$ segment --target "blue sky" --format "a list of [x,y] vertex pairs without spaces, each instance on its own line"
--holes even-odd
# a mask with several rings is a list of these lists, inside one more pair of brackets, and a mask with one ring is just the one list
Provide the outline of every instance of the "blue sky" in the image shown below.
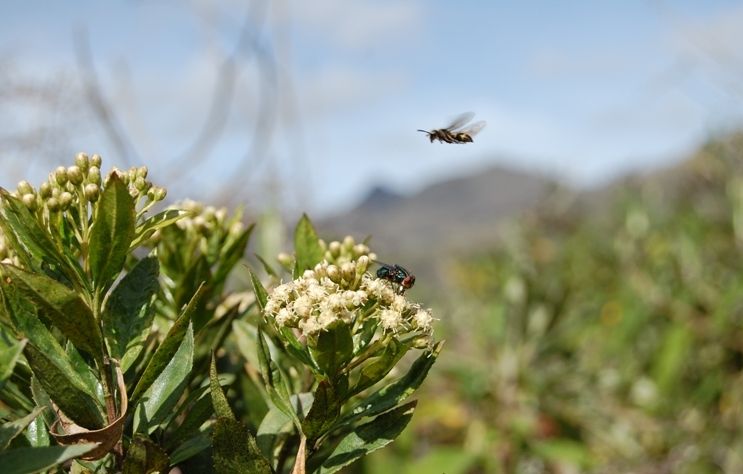
[[[151,168],[153,179],[171,189],[171,196],[214,199],[223,182],[244,182],[244,198],[249,202],[323,213],[352,207],[375,183],[410,193],[432,182],[498,165],[549,174],[577,185],[597,185],[624,173],[666,165],[712,134],[740,125],[743,114],[743,52],[743,6],[739,2],[697,1],[554,2],[338,0],[251,2],[168,1],[140,2],[17,2],[4,4],[0,22],[0,56],[23,76],[52,81],[69,77],[73,90],[78,78],[72,33],[87,30],[101,85],[136,153],[129,158]],[[259,33],[259,47],[277,61],[273,84],[266,85],[252,49],[239,57],[235,95],[217,145],[192,169],[179,160],[207,116],[220,63],[235,50],[245,15]],[[439,127],[464,110],[489,123],[473,144],[462,146],[431,144],[415,129]],[[89,115],[80,111],[79,126],[70,131],[69,149],[100,152],[109,165],[125,163]],[[0,122],[19,130],[50,119],[44,110],[30,111],[0,100]],[[255,141],[254,129],[262,99],[275,120],[272,134],[261,130],[262,140]],[[20,178],[15,171],[0,178],[0,185],[11,186]],[[21,152],[0,150],[6,160],[25,160]],[[41,168],[15,167],[41,180]]]

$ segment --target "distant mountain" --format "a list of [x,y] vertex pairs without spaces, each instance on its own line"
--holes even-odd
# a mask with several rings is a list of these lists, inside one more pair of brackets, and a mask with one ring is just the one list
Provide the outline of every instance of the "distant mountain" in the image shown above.
[[554,182],[538,176],[501,168],[493,168],[470,175],[455,178],[434,184],[413,195],[403,196],[382,187],[374,188],[363,202],[353,210],[317,223],[322,235],[339,236],[349,234],[359,237],[372,236],[373,249],[380,254],[380,258],[391,259],[401,258],[405,261],[417,261],[433,254],[447,255],[464,252],[481,245],[492,245],[497,239],[497,226],[506,218],[513,217],[535,206],[546,193],[555,186]]

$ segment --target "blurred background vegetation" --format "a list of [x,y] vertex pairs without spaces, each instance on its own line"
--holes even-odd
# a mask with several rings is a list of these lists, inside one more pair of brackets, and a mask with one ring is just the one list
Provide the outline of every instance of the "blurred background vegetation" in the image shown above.
[[743,468],[743,275],[739,264],[743,239],[743,134],[735,134],[710,141],[692,158],[678,167],[615,186],[597,205],[594,194],[571,196],[559,190],[531,213],[507,225],[500,245],[482,248],[465,257],[443,262],[438,271],[446,273],[449,284],[438,292],[441,335],[449,341],[438,366],[420,394],[421,406],[405,439],[375,456],[369,472],[388,472],[392,465],[407,465],[405,472],[479,473],[484,472],[594,472],[687,473],[740,472]]

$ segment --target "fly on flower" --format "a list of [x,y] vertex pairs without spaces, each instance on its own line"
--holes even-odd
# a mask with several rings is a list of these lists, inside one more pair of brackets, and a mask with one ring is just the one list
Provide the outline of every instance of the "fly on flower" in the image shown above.
[[376,261],[380,266],[376,273],[378,278],[387,280],[400,286],[398,290],[400,294],[403,294],[405,290],[412,288],[415,282],[415,276],[402,266],[395,264],[387,264]]
[[430,131],[419,129],[416,131],[427,133],[431,143],[436,139],[443,143],[455,143],[460,144],[473,142],[473,137],[486,126],[486,121],[480,121],[469,124],[475,114],[471,112],[467,112],[460,115],[450,123],[446,128],[436,129]]

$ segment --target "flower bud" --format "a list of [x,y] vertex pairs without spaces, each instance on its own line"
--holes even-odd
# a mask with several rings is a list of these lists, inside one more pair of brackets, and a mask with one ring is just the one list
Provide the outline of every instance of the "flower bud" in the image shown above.
[[81,170],[83,172],[87,171],[90,165],[90,161],[88,155],[85,153],[80,152],[76,155],[75,159],[75,163]]
[[136,177],[134,180],[133,185],[138,191],[145,191],[147,187],[147,184],[144,178],[140,177]]
[[341,267],[341,272],[343,280],[350,282],[354,281],[355,275],[355,264],[352,262],[344,262]]
[[351,251],[355,245],[355,241],[353,237],[349,235],[344,238],[342,244],[345,249],[349,251]]
[[47,182],[45,182],[40,185],[39,194],[42,199],[47,199],[52,196],[52,190],[51,185]]
[[62,210],[66,210],[70,205],[72,202],[73,198],[72,194],[66,191],[60,194],[59,201],[60,207]]
[[329,279],[335,283],[339,283],[341,280],[341,273],[339,268],[335,265],[328,265],[326,272],[326,273]]
[[153,200],[156,201],[160,201],[164,200],[167,194],[167,190],[165,188],[159,187],[154,187],[151,189],[154,189],[153,194]]
[[203,216],[201,215],[196,215],[192,220],[194,226],[197,231],[199,231],[205,228],[206,226],[206,222]]
[[65,185],[68,181],[67,172],[66,168],[59,166],[61,167],[57,167],[54,173],[54,178],[57,184],[61,186]]
[[364,255],[361,255],[356,261],[356,274],[359,275],[363,275],[366,271],[368,267],[370,261],[368,256]]
[[96,167],[100,169],[102,163],[102,159],[100,155],[96,154],[95,154],[90,157],[90,161],[91,165]]
[[215,217],[219,223],[220,223],[224,222],[227,217],[227,209],[223,207],[220,208],[215,211]]
[[353,248],[353,253],[355,257],[358,257],[363,255],[367,255],[369,252],[369,247],[366,245],[362,243],[358,244],[356,244]]
[[56,212],[59,210],[60,206],[58,199],[54,197],[50,197],[46,202],[46,205],[50,212]]
[[85,197],[88,201],[92,202],[96,202],[98,200],[100,189],[98,185],[93,183],[88,183],[90,184],[85,185],[84,192]]
[[36,202],[37,204],[36,196],[33,194],[25,194],[23,195],[22,195],[21,199],[23,203],[29,210],[34,211],[36,208]]
[[208,221],[213,222],[215,219],[215,213],[216,209],[212,206],[206,206],[202,214],[205,220]]
[[100,184],[101,180],[101,176],[99,168],[95,166],[91,166],[88,171],[87,175],[87,179],[89,183],[98,184]]
[[293,261],[293,258],[287,253],[283,252],[278,254],[277,259],[280,264],[286,268],[288,268],[292,265]]
[[431,336],[427,335],[421,335],[412,340],[412,347],[416,349],[430,349],[433,342]]
[[340,254],[341,249],[341,245],[340,242],[336,241],[332,241],[329,245],[329,249],[330,253],[333,258],[337,258]]
[[18,183],[17,187],[17,191],[20,196],[21,196],[34,193],[34,189],[28,181],[23,180]]
[[142,177],[140,178],[145,179],[147,177],[148,173],[148,169],[146,166],[142,166],[138,168],[137,169],[137,173],[136,171],[137,177]]
[[82,183],[84,178],[83,174],[81,170],[78,166],[70,166],[67,170],[67,175],[70,182],[74,185],[78,185]]

